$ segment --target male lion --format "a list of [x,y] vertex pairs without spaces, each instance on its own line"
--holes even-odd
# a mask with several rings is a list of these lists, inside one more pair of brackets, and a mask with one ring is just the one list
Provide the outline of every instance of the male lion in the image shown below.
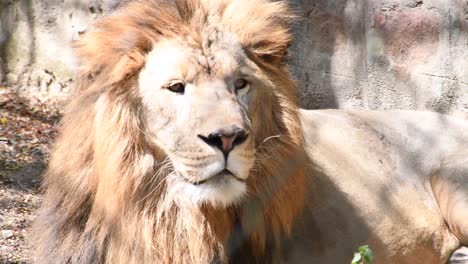
[[74,95],[63,119],[62,132],[44,180],[45,197],[35,228],[36,263],[348,263],[358,245],[369,244],[375,253],[375,263],[445,263],[457,248],[468,244],[468,123],[464,120],[436,113],[416,112],[304,111],[297,108],[295,85],[283,60],[291,38],[288,27],[291,16],[284,2],[261,0],[133,0],[103,20],[76,45],[81,65]]

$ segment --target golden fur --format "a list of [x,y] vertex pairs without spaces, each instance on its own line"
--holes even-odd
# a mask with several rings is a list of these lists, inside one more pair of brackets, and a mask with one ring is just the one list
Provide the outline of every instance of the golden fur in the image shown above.
[[[76,45],[81,64],[74,94],[63,118],[61,133],[43,184],[45,191],[43,206],[34,227],[37,263],[207,263],[215,261],[225,262],[236,254],[236,250],[247,245],[252,255],[259,257],[269,248],[276,247],[282,237],[289,234],[294,220],[300,212],[304,200],[305,186],[305,156],[301,147],[303,142],[295,95],[295,86],[284,64],[283,59],[291,38],[287,27],[292,16],[283,2],[229,0],[186,0],[174,1],[150,0],[146,1],[133,1],[98,23],[95,31],[88,34]],[[137,77],[144,64],[149,51],[160,39],[185,38],[201,42],[203,28],[214,23],[218,27],[236,34],[249,58],[261,68],[265,79],[269,80],[271,91],[256,108],[254,115],[260,116],[263,124],[254,124],[255,145],[259,146],[254,167],[247,182],[250,200],[241,206],[235,205],[225,208],[214,208],[209,205],[198,207],[189,206],[165,193],[164,176],[171,171],[171,164],[166,155],[145,137],[145,113],[137,89]],[[275,171],[282,171],[283,178],[270,177]],[[279,134],[283,136],[265,141],[268,137]]]

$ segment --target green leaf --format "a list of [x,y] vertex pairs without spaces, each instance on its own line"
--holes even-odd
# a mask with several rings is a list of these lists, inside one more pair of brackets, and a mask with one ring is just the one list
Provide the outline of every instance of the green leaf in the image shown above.
[[359,247],[359,250],[358,248],[360,254],[364,259],[366,263],[371,263],[373,260],[373,253],[369,246],[368,245],[364,245],[364,246]]
[[2,117],[1,119],[0,117],[0,123],[3,125],[7,124],[8,120],[6,117]]
[[359,247],[358,250],[358,251],[362,253],[366,251],[369,247],[368,245],[363,245]]
[[367,263],[372,263],[373,259],[373,253],[371,249],[370,248],[362,255],[364,255],[364,259],[365,259]]
[[351,262],[351,264],[358,264],[361,259],[362,258],[360,253],[354,253],[354,256]]

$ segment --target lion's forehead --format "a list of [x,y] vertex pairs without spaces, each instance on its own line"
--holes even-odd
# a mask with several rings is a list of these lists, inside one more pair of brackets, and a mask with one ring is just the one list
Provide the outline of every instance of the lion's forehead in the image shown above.
[[152,50],[148,55],[146,61],[145,70],[162,81],[168,81],[172,79],[182,78],[188,82],[196,82],[205,81],[207,76],[223,79],[237,72],[245,63],[246,56],[243,50],[234,36],[230,34],[226,33],[224,37],[217,36],[214,40],[208,37],[200,43],[196,43],[186,39],[173,39],[161,41],[155,44]]

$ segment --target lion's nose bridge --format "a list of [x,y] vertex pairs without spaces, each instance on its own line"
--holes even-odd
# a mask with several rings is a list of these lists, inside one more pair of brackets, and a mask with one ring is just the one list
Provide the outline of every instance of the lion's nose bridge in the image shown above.
[[248,130],[245,124],[243,114],[241,109],[234,96],[227,94],[219,94],[213,98],[212,96],[209,97],[204,105],[207,106],[203,110],[203,115],[199,117],[200,121],[199,133],[204,135],[208,135],[214,131],[224,128],[229,127],[237,127],[243,130]]

